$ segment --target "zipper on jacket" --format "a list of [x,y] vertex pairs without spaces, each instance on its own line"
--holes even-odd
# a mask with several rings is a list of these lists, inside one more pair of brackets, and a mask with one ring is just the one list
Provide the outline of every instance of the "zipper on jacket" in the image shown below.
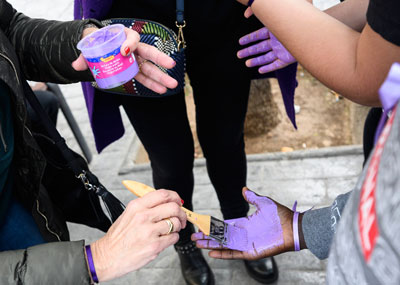
[[58,241],[61,241],[61,239],[58,234],[51,230],[48,225],[48,220],[46,216],[39,210],[39,202],[40,201],[36,200],[37,207],[37,211],[45,220],[46,224],[46,228],[49,232],[57,237]]
[[5,152],[7,152],[7,146],[3,133],[2,125],[1,124],[1,120],[0,123],[0,138],[2,142],[4,149]]
[[20,83],[17,71],[15,66],[11,59],[5,55],[1,53],[0,52],[0,56],[1,56],[7,60],[11,65],[15,73],[17,80],[19,86],[20,84]]

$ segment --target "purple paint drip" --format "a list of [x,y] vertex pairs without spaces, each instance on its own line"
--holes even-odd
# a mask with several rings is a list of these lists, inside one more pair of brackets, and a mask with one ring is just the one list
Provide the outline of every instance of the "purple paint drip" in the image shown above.
[[227,248],[246,252],[252,255],[256,255],[261,252],[283,244],[283,232],[277,210],[277,206],[273,201],[266,197],[258,196],[253,192],[248,190],[245,194],[248,201],[257,207],[257,211],[250,216],[231,220],[225,220],[225,222],[232,226],[228,234],[228,243],[223,246],[218,242],[208,237],[204,238],[203,233],[197,233],[193,235],[194,239],[200,239],[196,242],[201,246],[213,249]]

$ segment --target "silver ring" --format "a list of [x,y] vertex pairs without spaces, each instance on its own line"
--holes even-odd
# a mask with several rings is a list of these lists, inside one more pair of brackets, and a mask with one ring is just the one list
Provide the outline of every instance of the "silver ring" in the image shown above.
[[165,219],[166,223],[168,224],[169,228],[168,232],[165,234],[168,235],[173,231],[174,227],[174,226],[170,219]]

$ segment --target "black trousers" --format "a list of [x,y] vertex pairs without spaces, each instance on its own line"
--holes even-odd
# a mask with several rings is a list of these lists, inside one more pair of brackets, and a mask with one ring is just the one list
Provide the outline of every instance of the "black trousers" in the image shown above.
[[[245,216],[249,208],[241,193],[242,187],[246,186],[246,160],[244,145],[243,129],[247,106],[251,74],[242,61],[237,60],[236,53],[239,48],[238,38],[257,27],[253,25],[247,26],[243,24],[243,7],[231,0],[195,2],[186,0],[185,14],[187,23],[184,33],[188,46],[186,50],[187,71],[193,88],[196,109],[197,134],[206,160],[209,177],[216,191],[224,218],[229,219]],[[192,209],[194,145],[186,110],[184,94],[180,94],[162,98],[146,98],[121,96],[120,100],[137,134],[149,155],[153,172],[154,187],[176,190],[185,202],[185,207]],[[108,17],[136,17],[154,20],[174,28],[175,19],[175,1],[163,1],[164,5],[154,0],[132,1],[116,0]],[[190,231],[181,231],[181,242],[190,239]]]

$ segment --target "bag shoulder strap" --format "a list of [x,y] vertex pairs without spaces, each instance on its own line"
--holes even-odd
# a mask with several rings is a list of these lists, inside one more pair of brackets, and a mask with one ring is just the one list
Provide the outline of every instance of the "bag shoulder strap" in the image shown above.
[[176,21],[178,25],[184,25],[185,20],[184,19],[184,0],[176,0]]

